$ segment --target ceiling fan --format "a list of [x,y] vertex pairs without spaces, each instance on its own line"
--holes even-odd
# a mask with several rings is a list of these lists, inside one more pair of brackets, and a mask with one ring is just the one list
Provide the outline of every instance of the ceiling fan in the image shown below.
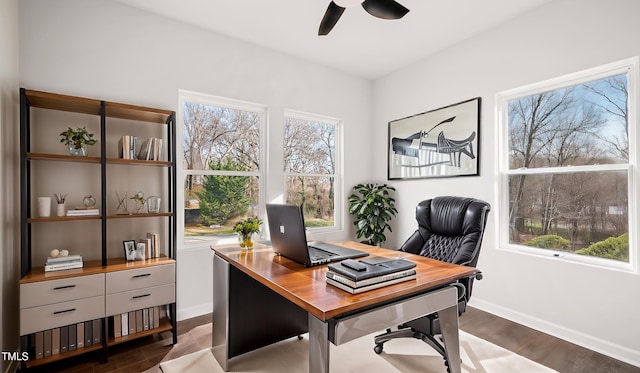
[[319,28],[318,35],[327,35],[333,28],[342,15],[346,8],[352,7],[360,5],[370,14],[381,19],[399,19],[409,12],[408,9],[394,0],[333,0],[329,5],[323,17]]

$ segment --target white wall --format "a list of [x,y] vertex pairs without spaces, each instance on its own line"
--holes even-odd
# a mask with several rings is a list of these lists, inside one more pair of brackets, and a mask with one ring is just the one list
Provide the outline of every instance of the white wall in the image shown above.
[[[19,216],[19,192],[18,183],[19,177],[18,146],[19,142],[18,77],[18,0],[0,1],[0,159],[0,174],[2,178],[0,184],[0,244],[0,296],[1,303],[0,312],[0,351],[18,351],[19,347],[17,315],[19,267],[19,220],[15,217]],[[6,372],[14,368],[8,360],[0,359],[0,372]]]
[[[344,184],[347,191],[356,183],[369,180],[370,159],[357,155],[362,151],[368,152],[372,83],[334,70],[157,16],[110,1],[86,0],[22,0],[20,6],[20,85],[27,88],[167,109],[178,110],[178,90],[182,89],[268,105],[269,142],[277,149],[281,148],[283,110],[287,108],[339,118],[344,121],[345,162],[344,167]],[[212,311],[212,255],[209,248],[178,250],[178,319]],[[267,165],[267,174],[282,173],[282,158],[276,152]],[[276,176],[269,180],[267,195],[269,200],[276,198],[283,179]],[[342,240],[351,236],[344,231],[327,238]],[[348,144],[358,142],[357,150]]]
[[[640,10],[640,2],[633,0],[566,0],[552,2],[527,14],[375,82],[374,89],[374,143],[376,151],[373,164],[386,164],[387,122],[475,97],[482,96],[482,108],[480,138],[480,177],[401,181],[391,182],[397,189],[399,215],[391,242],[399,246],[415,228],[413,209],[418,201],[435,195],[465,195],[484,199],[496,206],[496,153],[497,121],[495,115],[495,96],[498,92],[634,56],[640,55],[640,23],[636,20]],[[472,303],[478,307],[640,366],[640,279],[638,275],[501,250],[498,246],[496,231],[497,211],[493,208],[478,265],[486,276],[475,286]],[[375,179],[384,180],[386,176],[384,167],[373,168]]]

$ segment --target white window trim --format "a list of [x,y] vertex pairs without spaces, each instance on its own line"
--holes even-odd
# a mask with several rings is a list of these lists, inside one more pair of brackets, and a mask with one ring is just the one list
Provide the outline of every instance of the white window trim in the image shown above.
[[[178,94],[179,98],[177,114],[176,131],[177,138],[176,145],[176,175],[178,185],[176,189],[177,196],[176,200],[178,208],[176,212],[177,226],[177,249],[198,249],[211,246],[211,241],[185,244],[184,239],[184,228],[185,216],[184,212],[185,200],[183,182],[188,174],[205,175],[257,176],[259,180],[259,215],[260,219],[265,219],[266,183],[267,155],[268,151],[266,144],[268,125],[268,109],[265,105],[244,101],[179,89]],[[260,172],[221,171],[200,170],[196,172],[185,169],[182,159],[183,151],[182,135],[184,131],[184,122],[183,107],[186,102],[194,102],[202,104],[260,113],[262,117],[259,130],[261,135],[259,140],[260,148]],[[236,243],[237,239],[233,237],[227,242],[219,242],[216,244]]]
[[[343,181],[343,162],[342,158],[343,150],[342,134],[343,128],[343,124],[342,119],[290,109],[284,109],[283,121],[286,117],[302,120],[331,124],[335,126],[335,158],[334,185],[334,226],[328,227],[320,227],[308,228],[309,231],[320,234],[341,231],[343,230],[344,214]],[[326,177],[331,175],[325,174],[297,173],[292,173],[284,172],[283,179],[283,185],[286,189],[286,180],[288,176],[297,176]],[[283,190],[283,196],[286,191]]]
[[[495,198],[499,219],[496,225],[499,249],[521,254],[555,258],[559,260],[610,269],[639,273],[640,269],[640,250],[638,246],[639,227],[638,222],[638,208],[640,192],[638,151],[640,143],[640,132],[638,128],[638,110],[640,106],[638,90],[638,82],[640,66],[640,57],[634,57],[612,63],[502,92],[496,94],[496,118],[498,124],[496,154],[498,168],[495,175],[496,193]],[[544,174],[554,172],[562,173],[607,170],[628,170],[629,230],[629,264],[600,258],[531,247],[509,243],[509,205],[508,176],[515,174],[540,174],[542,170],[510,170],[508,162],[508,101],[517,98],[603,78],[622,73],[628,73],[629,149],[629,163],[622,165],[564,167],[552,170],[544,170]]]

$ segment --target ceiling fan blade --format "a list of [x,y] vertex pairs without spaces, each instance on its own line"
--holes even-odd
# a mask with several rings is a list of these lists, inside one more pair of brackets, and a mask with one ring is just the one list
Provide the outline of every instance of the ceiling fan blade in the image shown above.
[[331,1],[321,21],[319,28],[318,35],[327,35],[331,31],[338,21],[345,10],[345,8],[338,6],[335,2]]
[[384,19],[400,19],[410,11],[408,9],[394,0],[366,0],[362,2],[362,7],[370,14],[376,17]]

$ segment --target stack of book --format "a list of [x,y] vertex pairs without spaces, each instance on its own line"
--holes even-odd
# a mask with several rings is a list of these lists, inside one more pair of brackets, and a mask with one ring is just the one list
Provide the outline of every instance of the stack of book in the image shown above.
[[137,159],[139,146],[138,145],[138,139],[136,136],[124,135],[118,141],[118,154],[120,158],[127,159]]
[[93,345],[102,343],[102,319],[96,319],[46,330],[34,333],[29,335],[30,343],[35,351],[35,359],[39,359],[66,353],[72,351]]
[[158,138],[150,138],[145,140],[140,147],[139,152],[137,155],[139,160],[160,160],[160,156],[162,149],[162,139]]
[[334,264],[330,264],[326,276],[327,283],[353,294],[355,294],[401,282],[411,280],[416,278],[415,263],[404,259],[392,259],[374,256],[359,261],[355,261],[350,259]]
[[114,338],[123,337],[132,334],[154,329],[160,327],[160,320],[162,311],[160,306],[155,306],[132,311],[126,312],[109,318],[109,335]]
[[72,210],[68,210],[66,214],[68,216],[96,216],[100,215],[99,210],[99,209],[92,208],[90,209],[79,208]]
[[62,270],[78,268],[82,268],[83,264],[82,255],[69,255],[65,257],[48,257],[45,264],[44,270],[46,272]]

